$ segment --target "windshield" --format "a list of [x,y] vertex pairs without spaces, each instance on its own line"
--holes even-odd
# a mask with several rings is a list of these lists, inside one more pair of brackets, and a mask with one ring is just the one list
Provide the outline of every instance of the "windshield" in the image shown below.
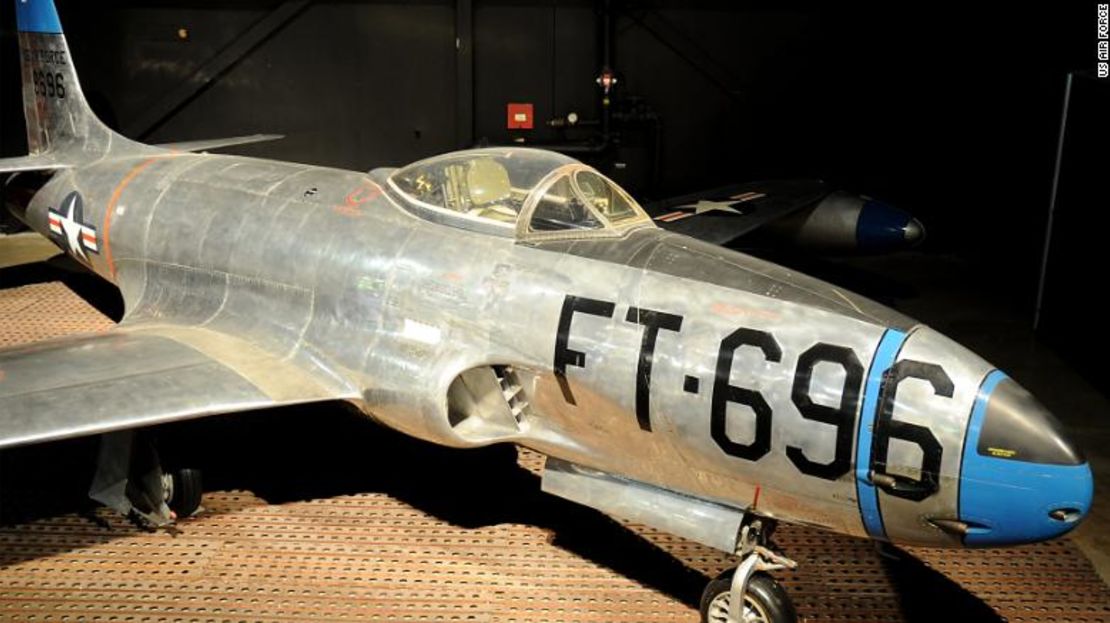
[[565,175],[560,177],[544,190],[533,213],[530,225],[532,231],[542,232],[557,231],[569,229],[595,229],[603,226],[587,206],[587,201],[571,190],[571,175]]
[[390,178],[397,188],[408,197],[429,206],[473,217],[513,225],[530,193],[551,171],[576,161],[560,154],[538,150],[505,148],[471,150],[444,155],[415,163],[398,171]]
[[579,192],[596,210],[603,217],[611,224],[616,225],[628,220],[634,219],[639,215],[633,207],[633,201],[617,186],[592,170],[580,170],[574,173],[574,182]]
[[648,220],[646,214],[629,196],[614,183],[584,164],[566,168],[540,190],[528,227],[528,231],[540,234],[568,230],[616,229],[626,224]]
[[[592,168],[561,154],[536,149],[518,148],[492,148],[455,152],[417,162],[394,172],[389,181],[414,213],[437,222],[505,236],[515,227],[517,236],[535,233],[541,237],[558,236],[558,232],[592,230],[614,233],[633,223],[650,223],[650,219],[627,193]],[[519,219],[524,211],[532,215],[524,220]]]

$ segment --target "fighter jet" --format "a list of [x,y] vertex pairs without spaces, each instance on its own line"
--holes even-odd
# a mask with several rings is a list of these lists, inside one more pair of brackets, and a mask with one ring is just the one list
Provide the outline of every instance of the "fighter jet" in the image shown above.
[[1048,411],[1014,381],[970,351],[912,319],[834,286],[705,241],[660,229],[626,192],[587,165],[549,151],[503,148],[470,150],[365,173],[294,163],[167,149],[136,143],[106,128],[87,105],[52,1],[16,0],[29,156],[0,160],[0,172],[32,170],[51,175],[18,217],[121,291],[126,313],[116,329],[0,351],[0,448],[86,435],[103,435],[92,496],[158,524],[194,508],[198,480],[161,471],[155,450],[130,431],[165,422],[298,403],[344,399],[381,424],[434,443],[464,448],[511,441],[548,456],[541,487],[556,495],[735,554],[739,566],[709,583],[702,598],[702,621],[795,621],[789,597],[767,572],[796,566],[769,538],[777,521],[797,523],[886,542],[960,548],[1007,545],[1054,538],[1074,528],[1091,508],[1092,478],[1088,464]]

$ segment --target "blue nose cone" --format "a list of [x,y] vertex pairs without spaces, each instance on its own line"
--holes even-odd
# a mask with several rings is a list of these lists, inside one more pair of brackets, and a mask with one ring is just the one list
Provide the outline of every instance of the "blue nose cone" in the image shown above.
[[1067,441],[1058,421],[1026,391],[1002,373],[994,370],[984,381],[972,412],[964,447],[959,498],[961,521],[969,525],[964,544],[986,546],[1036,542],[1059,536],[1075,528],[1090,509],[1093,493],[1093,481],[1090,468],[1076,447]]
[[923,226],[907,212],[882,202],[872,199],[865,199],[856,222],[856,241],[860,250],[868,252],[882,252],[912,247],[922,241],[925,235]]

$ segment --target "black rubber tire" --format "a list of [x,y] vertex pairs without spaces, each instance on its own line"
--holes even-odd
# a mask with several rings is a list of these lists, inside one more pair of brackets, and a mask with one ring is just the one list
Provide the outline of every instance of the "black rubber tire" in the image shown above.
[[190,516],[197,511],[200,506],[203,489],[200,469],[183,468],[172,472],[172,493],[168,505],[178,518],[184,518]]
[[[748,581],[746,596],[757,603],[767,615],[770,623],[797,623],[797,616],[793,604],[784,588],[772,577],[765,573],[755,573]],[[709,607],[717,596],[730,591],[734,568],[723,573],[709,583],[703,592],[700,603],[701,623],[718,623],[709,619]]]

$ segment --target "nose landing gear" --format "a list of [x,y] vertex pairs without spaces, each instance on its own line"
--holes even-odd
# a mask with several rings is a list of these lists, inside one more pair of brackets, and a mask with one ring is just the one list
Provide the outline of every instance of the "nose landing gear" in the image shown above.
[[797,616],[792,603],[784,588],[766,572],[777,570],[796,568],[797,563],[771,550],[769,537],[775,526],[772,522],[762,519],[755,519],[742,527],[736,553],[742,560],[737,567],[724,572],[708,584],[702,595],[700,609],[702,623],[796,623]]

